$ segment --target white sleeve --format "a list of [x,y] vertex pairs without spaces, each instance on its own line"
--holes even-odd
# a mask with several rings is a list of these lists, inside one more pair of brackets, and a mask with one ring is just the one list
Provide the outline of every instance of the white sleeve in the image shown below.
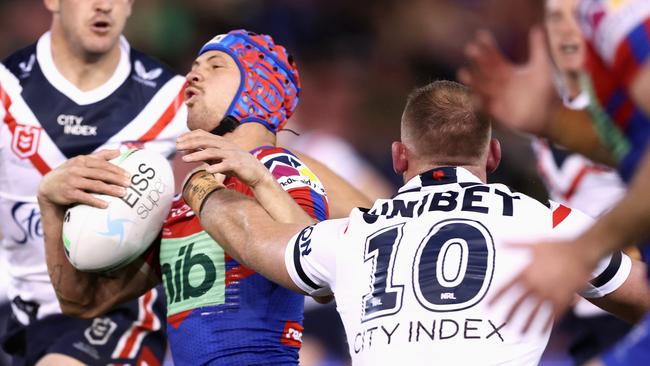
[[332,295],[332,286],[335,280],[336,270],[336,258],[337,248],[341,246],[344,241],[342,235],[348,224],[349,219],[340,219],[336,220],[327,220],[307,227],[290,239],[285,252],[285,262],[289,275],[297,286],[310,295],[317,296]]
[[[595,298],[602,297],[612,292],[620,287],[629,276],[631,269],[631,259],[626,255],[620,252],[616,252],[600,260],[596,268],[592,273],[591,278],[584,289],[580,291],[580,295],[587,298]],[[580,211],[566,207],[551,201],[551,207],[553,218],[553,237],[557,239],[572,239],[576,237],[593,224],[594,220],[590,217]]]
[[620,287],[628,277],[631,271],[631,259],[625,254],[621,252],[616,252],[600,261],[597,267],[592,273],[592,278],[584,289],[580,291],[580,295],[586,298],[597,298],[602,297],[612,292]]

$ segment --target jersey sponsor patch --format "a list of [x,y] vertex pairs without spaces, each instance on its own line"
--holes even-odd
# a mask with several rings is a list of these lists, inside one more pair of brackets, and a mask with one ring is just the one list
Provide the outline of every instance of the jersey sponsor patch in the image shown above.
[[31,157],[35,155],[38,149],[42,128],[23,124],[16,124],[16,125],[12,139],[12,150],[19,158],[23,159]]
[[84,122],[84,117],[70,114],[60,114],[56,119],[58,124],[63,127],[63,132],[65,135],[80,136],[97,136],[97,126],[90,125]]
[[292,347],[300,348],[302,344],[302,334],[304,328],[300,323],[293,321],[286,321],[281,341],[281,344]]
[[171,239],[163,238],[160,255],[161,270],[167,295],[168,316],[187,310],[205,306],[225,304],[225,268],[224,251],[206,232],[202,231],[196,234],[187,237]]

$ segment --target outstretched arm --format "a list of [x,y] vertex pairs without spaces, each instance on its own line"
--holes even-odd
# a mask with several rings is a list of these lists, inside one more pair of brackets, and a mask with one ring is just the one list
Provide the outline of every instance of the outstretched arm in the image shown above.
[[284,257],[287,244],[291,237],[300,231],[306,225],[283,223],[273,220],[267,211],[256,201],[237,192],[227,189],[211,175],[199,175],[195,174],[186,183],[183,189],[183,197],[201,220],[201,224],[205,231],[221,245],[227,253],[239,262],[256,271],[265,277],[285,287],[304,294],[295,284],[289,275],[284,264]]
[[530,34],[529,47],[530,60],[525,65],[515,65],[502,54],[492,35],[485,31],[478,32],[476,38],[466,46],[465,53],[468,59],[469,65],[459,70],[458,77],[460,81],[471,87],[479,106],[499,123],[515,130],[547,138],[556,143],[599,162],[613,166],[616,162],[603,144],[593,126],[591,115],[586,111],[572,110],[564,106],[553,85],[553,72],[543,32],[539,29],[533,29]]
[[[286,193],[266,167],[259,162],[254,156],[240,148],[235,144],[223,138],[201,130],[196,130],[180,136],[177,140],[177,148],[181,151],[193,151],[189,154],[184,156],[183,160],[187,162],[204,162],[206,165],[204,169],[212,178],[223,181],[223,175],[230,175],[236,177],[245,184],[250,187],[259,203],[269,214],[275,220],[282,223],[297,223],[305,226],[314,223],[313,219],[298,205],[290,195]],[[200,175],[208,176],[199,171],[194,173],[198,179]],[[198,206],[194,212],[198,212]]]
[[129,185],[123,170],[107,161],[119,155],[118,151],[103,151],[94,155],[75,157],[44,177],[39,188],[38,199],[42,217],[45,244],[46,262],[51,281],[63,312],[68,315],[90,318],[104,313],[120,303],[137,297],[153,287],[158,282],[145,260],[139,259],[118,271],[108,274],[98,274],[79,271],[70,264],[63,249],[62,234],[63,219],[67,206],[77,203],[87,204],[101,208],[107,208],[107,203],[86,192],[93,192],[119,196],[124,194],[124,187]]
[[611,293],[601,298],[588,298],[592,303],[601,308],[632,324],[636,323],[641,320],[650,309],[650,288],[648,287],[646,274],[647,268],[644,263],[633,259],[631,271],[626,281],[617,289]]

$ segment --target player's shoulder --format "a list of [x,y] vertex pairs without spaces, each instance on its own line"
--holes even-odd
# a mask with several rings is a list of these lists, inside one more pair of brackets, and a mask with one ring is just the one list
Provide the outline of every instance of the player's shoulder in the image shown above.
[[549,208],[551,220],[551,226],[553,234],[559,238],[562,237],[573,237],[580,233],[593,224],[594,220],[593,218],[579,210],[554,201],[549,201]]
[[178,74],[167,65],[153,57],[146,54],[138,50],[131,48],[130,53],[131,71],[133,79],[141,84],[152,87],[160,87],[173,78],[182,78]]
[[2,60],[2,65],[12,74],[17,78],[21,79],[30,73],[36,62],[36,45],[35,43],[18,50],[8,56]]
[[280,158],[281,160],[290,161],[292,160],[299,161],[301,160],[293,153],[289,150],[285,148],[276,146],[272,146],[268,145],[259,147],[251,151],[251,152],[256,158],[264,163],[265,162],[271,160]]
[[273,146],[262,146],[250,152],[276,176],[276,173],[285,176],[301,175],[301,168],[306,168],[305,163],[289,150],[285,148]]
[[320,241],[326,241],[328,245],[337,245],[341,243],[345,237],[352,235],[351,225],[353,221],[352,216],[348,218],[329,219],[318,222],[303,229],[296,238],[296,243],[304,248],[312,239]]
[[547,200],[541,200],[521,192],[505,184],[499,183],[490,183],[488,184],[483,184],[489,187],[491,191],[496,193],[496,195],[508,197],[514,204],[520,208],[518,211],[525,215],[529,215],[532,213],[548,213],[551,206],[551,203]]
[[310,168],[296,155],[286,148],[273,146],[264,146],[256,149],[251,152],[273,175],[281,186],[286,190],[290,190],[294,188],[308,188],[313,190],[319,194],[325,197],[325,190],[323,184]]
[[[650,1],[644,0],[581,0],[578,9],[580,24],[584,35],[592,44],[600,56],[609,64],[613,62],[619,47],[633,30],[638,29],[640,34],[645,32],[643,28],[650,17]],[[632,36],[629,45],[634,52],[644,52],[637,47],[644,47],[647,43],[642,36]]]

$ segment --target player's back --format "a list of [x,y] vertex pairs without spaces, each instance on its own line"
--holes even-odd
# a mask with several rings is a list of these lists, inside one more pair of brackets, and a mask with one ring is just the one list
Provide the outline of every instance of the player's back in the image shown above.
[[[354,210],[349,219],[326,221],[303,230],[288,247],[285,257],[289,274],[299,287],[313,295],[335,294],[339,312],[346,330],[351,355],[355,364],[422,364],[429,359],[438,364],[477,365],[537,365],[547,342],[549,331],[542,331],[543,324],[533,323],[533,329],[525,335],[520,334],[524,319],[517,318],[506,324],[506,313],[515,298],[506,298],[490,307],[489,300],[527,263],[526,252],[512,248],[508,244],[534,241],[546,236],[571,235],[591,223],[586,216],[561,205],[553,209],[499,184],[484,184],[468,171],[460,168],[438,168],[414,177],[391,200],[377,200],[371,210]],[[614,263],[612,272],[601,269],[597,273],[609,273],[598,280],[609,287],[594,287],[588,296],[601,296],[627,276],[630,261],[626,258],[624,266]]]
[[[403,360],[405,355],[415,361],[434,359],[442,364],[501,364],[536,365],[548,340],[548,333],[533,332],[526,336],[504,322],[505,312],[501,309],[488,307],[488,299],[516,273],[526,261],[521,252],[506,248],[506,243],[538,238],[549,231],[552,225],[548,207],[524,195],[512,193],[505,185],[486,185],[464,178],[461,184],[436,184],[420,189],[406,186],[392,200],[379,200],[368,213],[357,212],[350,220],[349,234],[354,240],[348,252],[338,257],[337,278],[347,278],[345,285],[333,289],[347,329],[351,352],[359,362],[380,358],[385,362]],[[450,175],[454,170],[436,170]],[[448,177],[438,176],[441,183]],[[361,299],[354,294],[364,293]]]

